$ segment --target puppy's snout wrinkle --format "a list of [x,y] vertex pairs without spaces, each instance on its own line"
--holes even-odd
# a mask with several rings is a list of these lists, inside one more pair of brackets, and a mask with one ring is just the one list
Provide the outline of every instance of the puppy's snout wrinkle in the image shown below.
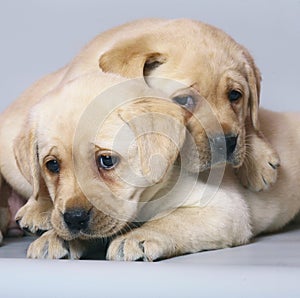
[[90,218],[90,216],[89,212],[83,209],[71,209],[63,214],[63,217],[66,224],[69,230],[74,232],[86,229],[88,226]]

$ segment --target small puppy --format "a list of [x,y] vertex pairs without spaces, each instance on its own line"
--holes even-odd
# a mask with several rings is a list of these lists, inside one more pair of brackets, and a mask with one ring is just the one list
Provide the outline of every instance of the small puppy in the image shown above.
[[[144,206],[164,185],[185,139],[187,119],[191,116],[189,111],[167,100],[153,98],[153,91],[141,80],[128,81],[115,75],[103,74],[99,72],[80,77],[51,92],[31,110],[28,119],[14,145],[14,150],[19,170],[32,186],[33,194],[28,203],[16,214],[21,224],[23,220],[32,225],[28,229],[37,230],[36,222],[47,222],[53,227],[29,247],[28,256],[35,257],[62,258],[69,254],[66,245],[71,247],[82,240],[112,236],[121,231],[138,218]],[[81,254],[78,248],[73,250],[72,257],[77,257]]]

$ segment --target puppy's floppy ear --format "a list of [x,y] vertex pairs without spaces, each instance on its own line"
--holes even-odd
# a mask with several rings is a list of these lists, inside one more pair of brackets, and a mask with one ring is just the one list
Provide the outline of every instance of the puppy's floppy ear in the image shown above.
[[157,183],[161,181],[168,170],[174,163],[184,142],[186,131],[185,125],[190,115],[188,111],[171,102],[151,98],[138,100],[128,108],[122,109],[119,113],[119,117],[128,125],[135,135],[139,159],[142,173],[149,183]]
[[100,57],[99,62],[99,66],[102,71],[107,72],[115,73],[130,78],[146,76],[150,74],[152,70],[158,67],[162,64],[166,62],[167,58],[165,54],[161,53],[158,51],[153,50],[153,46],[150,47],[151,42],[150,37],[145,36],[135,39],[123,40],[116,44],[113,48],[109,50]]
[[27,181],[32,185],[33,191],[31,198],[37,199],[40,193],[41,187],[44,183],[43,179],[41,175],[40,167],[38,159],[38,147],[36,135],[36,129],[32,124],[27,121],[19,135],[14,142],[14,154],[18,168]]
[[261,82],[261,75],[259,70],[255,64],[255,63],[252,57],[246,49],[244,48],[243,52],[244,56],[246,59],[246,66],[245,64],[247,78],[249,86],[250,92],[250,99],[249,103],[251,119],[254,129],[258,131],[259,130],[258,109],[259,109]]

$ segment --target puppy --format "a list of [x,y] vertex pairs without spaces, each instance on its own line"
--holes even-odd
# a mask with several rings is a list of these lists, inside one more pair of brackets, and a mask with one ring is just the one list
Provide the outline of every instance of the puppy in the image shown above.
[[[299,131],[300,123],[298,114],[275,113],[265,110],[260,111],[259,118],[264,128],[263,132],[283,159],[278,181],[270,191],[255,193],[242,187],[236,180],[232,169],[224,164],[204,172],[198,176],[184,171],[186,161],[193,152],[191,136],[184,129],[193,118],[187,111],[172,103],[151,98],[143,91],[136,93],[139,88],[135,83],[114,88],[101,94],[95,104],[94,98],[104,86],[115,86],[110,79],[108,85],[102,75],[99,81],[91,75],[77,79],[52,93],[34,108],[28,122],[31,138],[26,134],[17,141],[16,148],[32,148],[29,156],[25,151],[17,152],[16,156],[24,173],[32,168],[34,192],[41,191],[43,185],[47,188],[54,206],[51,216],[52,228],[33,242],[28,249],[28,258],[80,258],[86,249],[89,239],[111,237],[106,259],[133,261],[138,260],[151,261],[204,250],[224,248],[248,243],[252,237],[261,233],[279,230],[299,212],[300,206],[298,176],[300,162],[295,156],[300,147]],[[134,94],[139,94],[142,99],[119,106],[120,102],[133,98]],[[57,131],[64,132],[64,138],[57,137]],[[132,225],[137,222],[141,222],[136,228]],[[180,164],[175,160],[180,154]],[[73,99],[80,104],[74,106]],[[60,111],[55,107],[60,104]]]
[[[212,160],[211,150],[216,151],[219,147],[221,132],[209,127],[205,131],[193,122],[190,123],[189,128],[195,138],[203,157],[195,168],[189,170],[202,171],[225,159],[237,169],[237,173],[243,185],[255,191],[267,190],[277,180],[277,169],[280,164],[279,156],[264,137],[259,127],[258,112],[261,76],[249,52],[221,30],[200,22],[185,19],[171,20],[147,19],[134,22],[115,28],[100,35],[84,48],[81,52],[70,64],[63,81],[66,81],[88,71],[100,69],[106,72],[117,73],[127,77],[144,77],[146,82],[153,88],[162,89],[175,102],[193,111],[197,117],[194,119],[203,119],[205,112],[202,108],[202,102],[207,101],[221,125],[226,138],[220,142],[225,143],[223,154],[219,154],[220,159]],[[180,90],[174,81],[183,83]],[[195,91],[200,94],[195,97]]]
[[[16,158],[20,171],[30,182],[33,194],[29,202],[19,212],[20,222],[25,216],[28,223],[30,218],[45,216],[43,221],[50,221],[52,228],[32,244],[28,251],[28,256],[33,257],[59,258],[69,256],[68,247],[77,244],[76,249],[71,249],[71,256],[75,258],[81,255],[77,241],[111,236],[123,230],[141,215],[141,209],[164,185],[185,139],[186,123],[191,113],[172,102],[151,97],[154,92],[141,80],[128,81],[115,75],[102,74],[98,72],[80,77],[51,92],[31,110],[27,122],[16,141],[14,148]],[[47,197],[49,209],[45,209]],[[31,231],[37,227],[28,227]]]

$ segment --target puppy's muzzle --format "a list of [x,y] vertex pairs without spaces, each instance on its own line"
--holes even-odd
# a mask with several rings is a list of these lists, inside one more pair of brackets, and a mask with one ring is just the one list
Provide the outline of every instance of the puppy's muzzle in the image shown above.
[[212,138],[209,138],[210,148],[211,146],[212,160],[212,164],[214,164],[222,162],[226,162],[226,161],[231,163],[234,162],[234,155],[237,145],[238,136],[236,135],[231,134],[227,134],[225,135],[217,135]]
[[64,221],[67,226],[68,229],[72,232],[79,232],[79,231],[87,229],[89,224],[90,218],[90,213],[83,209],[73,209],[69,210],[63,214]]

